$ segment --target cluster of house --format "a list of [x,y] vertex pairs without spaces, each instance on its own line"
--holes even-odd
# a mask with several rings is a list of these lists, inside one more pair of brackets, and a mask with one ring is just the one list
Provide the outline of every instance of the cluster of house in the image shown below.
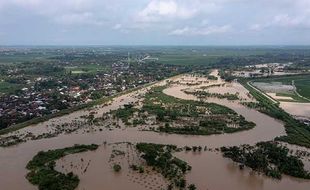
[[290,63],[275,63],[261,64],[245,66],[245,69],[240,71],[235,71],[233,72],[233,76],[249,78],[258,77],[259,77],[275,75],[296,74],[296,73],[289,72],[284,69],[288,66],[292,65],[294,63],[288,62]]
[[[23,122],[36,117],[40,117],[44,115],[58,112],[61,110],[69,108],[86,103],[98,98],[109,96],[127,89],[133,88],[143,84],[155,81],[157,78],[157,74],[145,72],[142,68],[131,67],[128,63],[118,62],[120,63],[114,63],[110,72],[99,72],[95,75],[91,75],[86,77],[72,76],[71,78],[59,79],[56,77],[51,77],[47,78],[41,77],[27,83],[18,93],[2,95],[0,98],[0,128],[5,128],[17,123]],[[97,97],[93,95],[97,93]]]

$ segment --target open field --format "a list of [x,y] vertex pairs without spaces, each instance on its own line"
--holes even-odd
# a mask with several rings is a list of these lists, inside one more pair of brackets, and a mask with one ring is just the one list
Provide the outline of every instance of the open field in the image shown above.
[[100,65],[95,64],[91,64],[89,65],[84,65],[68,67],[65,67],[66,71],[73,73],[71,74],[76,74],[91,73],[104,72],[108,72],[110,69],[108,67]]
[[217,46],[219,47],[197,46],[171,47],[167,47],[163,46],[163,47],[154,48],[149,50],[149,54],[154,58],[158,58],[158,62],[167,64],[182,65],[189,65],[193,66],[198,65],[219,67],[234,67],[240,65],[253,65],[269,63],[285,63],[299,60],[290,55],[295,55],[304,57],[305,53],[310,54],[308,50],[291,47],[292,48],[283,48],[279,49],[274,47],[247,46],[243,47]]
[[21,54],[17,55],[4,55],[6,56],[1,55],[0,58],[0,63],[3,64],[18,63],[30,61],[39,61],[44,62],[48,61],[48,57],[47,55],[37,54],[29,54],[31,55],[25,54]]

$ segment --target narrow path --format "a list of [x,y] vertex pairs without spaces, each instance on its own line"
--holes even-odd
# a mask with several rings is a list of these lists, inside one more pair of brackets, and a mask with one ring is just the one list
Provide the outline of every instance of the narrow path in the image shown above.
[[279,103],[271,97],[266,94],[251,84],[251,81],[248,81],[247,84],[248,85],[252,88],[260,93],[266,97],[270,100],[275,104]]
[[301,98],[306,100],[310,102],[310,99],[307,98],[303,96],[298,93],[297,88],[295,85],[295,81],[293,79],[292,81],[292,85],[294,88],[294,90],[295,94]]

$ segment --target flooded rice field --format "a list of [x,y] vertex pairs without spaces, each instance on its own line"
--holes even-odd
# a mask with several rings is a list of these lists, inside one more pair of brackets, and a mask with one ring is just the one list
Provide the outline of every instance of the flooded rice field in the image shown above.
[[[281,82],[273,82],[269,83],[261,82],[253,82],[252,85],[258,88],[266,93],[271,98],[280,102],[280,107],[288,113],[295,117],[300,118],[298,117],[310,118],[310,103],[298,102],[292,97],[290,96],[298,96],[300,95],[296,94],[296,90],[295,86],[282,84]],[[282,95],[281,94],[286,94],[286,96]]]
[[309,118],[310,120],[310,103],[306,103],[288,102],[281,102],[279,106],[287,112],[294,116],[305,117]]
[[[76,144],[89,144],[93,143],[101,145],[97,151],[69,155],[57,161],[56,170],[66,173],[72,171],[80,177],[79,190],[89,189],[93,190],[100,189],[166,189],[167,182],[162,176],[155,172],[149,171],[147,176],[132,172],[129,168],[129,164],[141,162],[132,147],[126,143],[114,144],[120,142],[129,142],[133,143],[144,142],[163,144],[173,144],[180,147],[187,146],[205,146],[212,148],[244,144],[254,144],[260,141],[267,141],[286,134],[282,123],[266,115],[242,105],[239,100],[230,101],[225,99],[207,98],[202,101],[212,102],[229,107],[249,121],[253,121],[256,125],[253,129],[236,133],[205,136],[182,135],[161,133],[149,131],[142,131],[135,127],[129,128],[124,127],[112,129],[100,126],[92,126],[90,130],[82,127],[71,133],[61,133],[55,137],[36,140],[28,140],[20,144],[0,149],[0,184],[2,189],[17,189],[32,190],[37,188],[30,184],[25,177],[27,171],[25,167],[37,152],[67,147]],[[284,176],[282,180],[276,180],[255,174],[249,169],[240,170],[238,166],[231,161],[222,157],[219,152],[206,151],[201,153],[191,153],[179,152],[174,155],[188,162],[193,168],[186,176],[189,183],[194,183],[198,189],[220,190],[225,189],[253,189],[257,190],[278,189],[288,190],[293,189],[309,189],[310,181]],[[128,103],[139,101],[147,89],[143,89],[135,92],[123,95],[104,105],[97,106],[90,110],[79,111],[32,126],[28,127],[7,135],[28,133],[41,134],[53,129],[55,125],[80,120],[82,116],[94,112],[97,117]],[[220,79],[216,81],[201,82],[191,85],[183,83],[171,85],[162,92],[168,95],[183,99],[198,100],[194,95],[186,94],[184,90],[190,88],[195,89],[215,83],[224,83]],[[246,99],[247,91],[239,83],[231,85],[225,85],[217,91],[215,87],[209,89],[215,92],[225,92],[233,89]],[[120,173],[115,173],[111,166],[114,162],[121,165],[123,169]],[[126,154],[110,158],[114,148],[124,152]],[[170,79],[176,81],[181,80],[182,76]],[[212,74],[217,76],[216,69]],[[164,85],[164,81],[156,85]]]
[[278,93],[293,93],[295,89],[293,85],[282,84],[282,82],[273,82],[269,83],[263,82],[253,82],[252,85],[260,89],[265,92]]

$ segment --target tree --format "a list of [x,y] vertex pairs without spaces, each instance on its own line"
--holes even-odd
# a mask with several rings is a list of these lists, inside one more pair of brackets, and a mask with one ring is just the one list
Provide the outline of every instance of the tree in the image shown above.
[[188,187],[188,190],[196,190],[197,189],[195,185],[194,184],[190,184]]
[[119,164],[115,164],[113,165],[113,169],[115,172],[119,172],[121,170],[121,166]]

